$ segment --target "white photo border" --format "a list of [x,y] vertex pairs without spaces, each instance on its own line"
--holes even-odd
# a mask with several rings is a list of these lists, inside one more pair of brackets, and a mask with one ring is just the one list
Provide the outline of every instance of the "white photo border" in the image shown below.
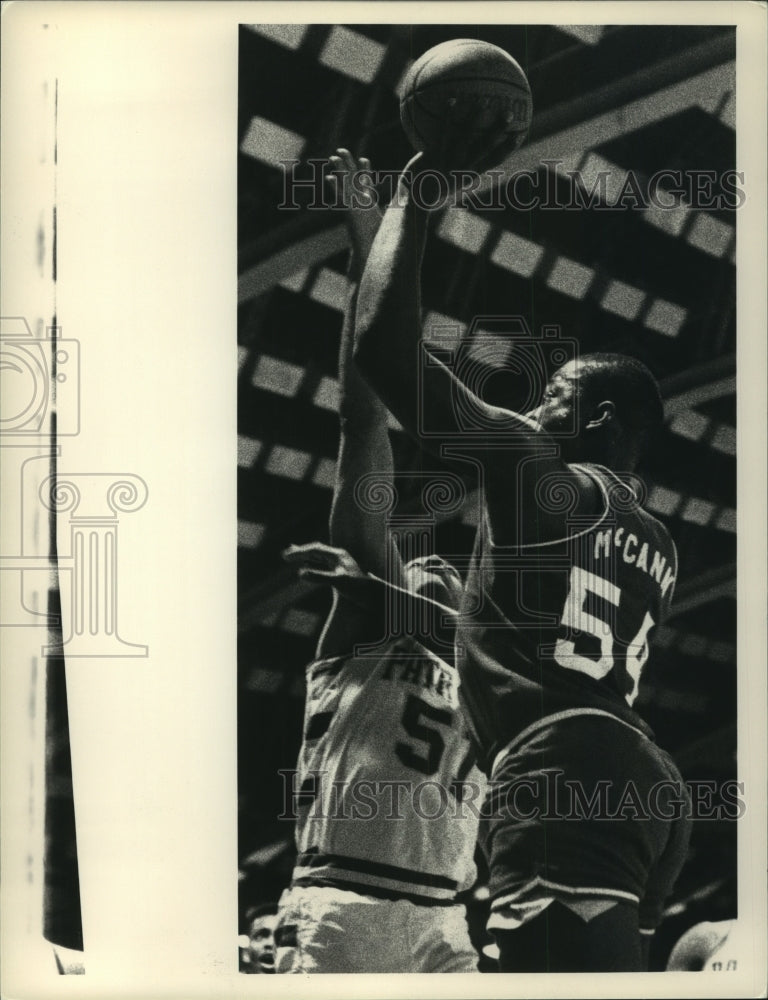
[[[469,5],[440,3],[36,2],[3,5],[2,314],[42,320],[55,314],[63,334],[81,343],[81,431],[61,444],[61,468],[100,474],[138,475],[149,487],[143,510],[121,521],[121,634],[149,651],[145,658],[79,660],[67,665],[86,965],[85,976],[58,976],[47,945],[35,934],[40,885],[26,878],[28,852],[40,849],[40,813],[29,816],[30,786],[41,774],[40,734],[23,713],[30,695],[27,666],[39,643],[39,629],[0,630],[5,662],[2,673],[3,994],[10,998],[319,996],[578,997],[759,996],[766,986],[766,271],[766,5],[719,3],[476,3],[470,8],[473,23],[735,24],[737,29],[737,169],[745,171],[748,206],[738,217],[737,264],[738,356],[738,776],[746,785],[747,811],[739,826],[739,909],[754,929],[755,965],[728,980],[680,973],[609,976],[449,976],[245,977],[237,972],[236,599],[235,589],[236,349],[236,143],[238,24],[265,22],[457,22],[469,19]],[[57,204],[58,277],[55,287],[40,269],[34,249],[40,227],[51,240],[49,208]]]

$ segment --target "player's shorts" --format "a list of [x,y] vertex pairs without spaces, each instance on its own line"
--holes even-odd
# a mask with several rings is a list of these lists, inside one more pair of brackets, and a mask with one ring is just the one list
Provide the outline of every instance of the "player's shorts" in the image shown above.
[[690,833],[689,796],[678,769],[667,753],[640,731],[609,714],[595,710],[574,710],[557,715],[526,731],[496,757],[486,809],[485,846],[489,858],[492,911],[488,928],[513,929],[542,912],[553,900],[572,903],[585,900],[625,902],[638,907],[639,930],[651,933],[660,922],[663,906],[685,861]]
[[406,900],[381,899],[334,887],[292,886],[284,892],[280,900],[275,935],[277,973],[456,973],[477,971],[477,955],[470,941],[465,909],[462,905],[419,905]]

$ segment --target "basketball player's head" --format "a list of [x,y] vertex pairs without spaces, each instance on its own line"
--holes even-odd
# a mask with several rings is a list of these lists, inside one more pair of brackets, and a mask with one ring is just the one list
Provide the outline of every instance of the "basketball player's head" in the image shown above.
[[256,974],[275,973],[275,948],[274,933],[277,921],[277,903],[266,903],[252,907],[246,915],[248,922],[248,959],[249,971]]
[[547,384],[541,405],[527,415],[537,421],[559,441],[564,460],[568,462],[588,461],[603,464],[617,471],[631,471],[637,464],[650,440],[663,423],[663,407],[657,382],[646,366],[639,361],[625,355],[609,353],[586,354],[555,371]]
[[438,602],[452,609],[458,610],[463,589],[463,584],[459,572],[449,563],[441,557],[434,555],[416,558],[408,562],[405,566],[406,585],[411,592]]

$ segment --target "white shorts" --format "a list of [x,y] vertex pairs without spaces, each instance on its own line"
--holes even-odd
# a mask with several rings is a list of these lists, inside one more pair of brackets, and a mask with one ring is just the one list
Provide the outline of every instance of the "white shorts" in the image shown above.
[[476,972],[478,956],[471,944],[464,905],[434,906],[416,904],[406,900],[386,900],[332,887],[289,887],[280,899],[276,931],[276,973],[453,973]]

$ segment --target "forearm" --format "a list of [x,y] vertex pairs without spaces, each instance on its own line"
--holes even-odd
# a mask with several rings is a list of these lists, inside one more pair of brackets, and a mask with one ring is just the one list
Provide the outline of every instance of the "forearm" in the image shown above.
[[[567,471],[552,452],[550,441],[533,420],[519,413],[493,406],[479,397],[436,357],[429,358],[421,345],[420,273],[426,238],[427,213],[415,204],[402,177],[396,197],[386,212],[369,257],[360,288],[357,312],[357,343],[355,360],[363,375],[408,432],[425,448],[444,460],[446,446],[462,441],[462,451],[483,468],[485,496],[490,499],[493,494],[506,499],[516,483],[518,463],[525,457],[542,451],[550,456],[548,464],[538,466],[539,473]],[[429,420],[429,429],[422,426],[423,417]],[[509,442],[509,448],[498,447],[503,440]]]
[[[421,342],[422,333],[420,283],[429,214],[415,203],[405,180],[401,178],[396,196],[387,210],[370,254],[361,284],[357,308],[355,361],[362,374],[402,425],[420,444],[441,457],[443,443],[453,443],[467,431],[464,414],[472,413],[492,438],[497,427],[506,433],[516,420],[519,433],[530,435],[530,444],[534,443],[532,422],[512,412],[488,404],[456,377],[453,372],[434,356],[429,357]],[[476,435],[468,444],[486,466],[496,466],[501,460],[497,451],[486,449]],[[430,428],[428,436],[423,434],[422,417],[428,415]]]
[[[329,525],[330,544],[346,549],[366,570],[399,581],[401,574],[400,559],[390,535],[387,520],[390,511],[374,505],[364,505],[357,493],[360,482],[371,475],[384,484],[391,484],[393,479],[393,459],[388,431],[388,413],[385,406],[361,376],[353,359],[357,285],[350,292],[342,330],[339,355],[339,402],[340,436],[336,473]],[[354,240],[349,277],[358,277],[367,256],[366,246]],[[373,241],[374,229],[367,244],[368,250]]]
[[382,214],[373,201],[369,206],[348,209],[351,246],[348,269],[348,274],[351,285],[346,306],[340,342],[339,358],[340,414],[343,433],[348,430],[366,435],[370,432],[374,433],[382,428],[386,429],[388,414],[382,402],[362,377],[354,360],[354,355],[357,337],[356,316],[359,290],[365,268],[382,221]]
[[[382,428],[386,428],[388,416],[386,408],[361,375],[354,360],[355,338],[355,319],[358,297],[358,288],[356,283],[350,290],[341,333],[338,370],[339,374],[339,415],[341,422],[342,433],[351,432],[359,437],[374,434]],[[354,281],[354,269],[350,267],[350,278]],[[362,272],[362,264],[357,270]],[[358,258],[353,253],[353,260]]]
[[362,609],[380,609],[386,630],[392,630],[392,636],[401,634],[403,621],[411,622],[415,629],[414,636],[430,648],[434,648],[445,653],[445,647],[450,647],[454,640],[457,615],[453,609],[421,596],[401,586],[394,586],[390,583],[373,575],[361,576],[336,576],[330,582],[339,595],[349,602]]
[[405,428],[413,434],[418,433],[419,362],[421,327],[420,275],[426,237],[427,214],[415,205],[405,182],[401,179],[396,195],[386,212],[371,250],[361,283],[357,309],[355,359],[365,378]]

